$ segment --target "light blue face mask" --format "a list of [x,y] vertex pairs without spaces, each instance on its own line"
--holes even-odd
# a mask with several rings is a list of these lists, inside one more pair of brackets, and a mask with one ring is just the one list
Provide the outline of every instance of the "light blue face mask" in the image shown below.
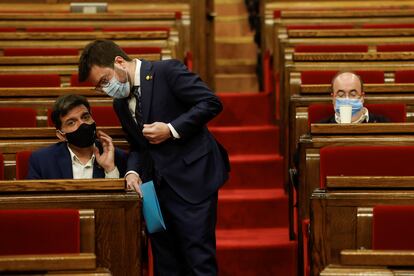
[[103,91],[108,95],[113,98],[117,99],[126,98],[129,96],[130,92],[130,84],[128,80],[128,74],[127,77],[127,81],[124,83],[120,82],[114,75],[112,79],[109,82],[108,86],[102,88]]
[[340,107],[343,106],[349,105],[352,106],[352,116],[356,115],[363,107],[363,104],[361,100],[359,99],[340,98],[336,98],[335,105],[335,110],[338,115],[340,112]]

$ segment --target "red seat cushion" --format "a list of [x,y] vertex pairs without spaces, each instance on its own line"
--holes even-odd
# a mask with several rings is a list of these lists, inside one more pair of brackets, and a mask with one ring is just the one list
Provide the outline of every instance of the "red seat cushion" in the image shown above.
[[414,163],[414,146],[328,146],[320,149],[320,188],[326,188],[326,176],[413,176],[412,164]]
[[[387,118],[392,122],[406,122],[406,105],[401,103],[397,103],[395,104],[365,104],[368,110],[374,114],[379,115],[385,116]],[[317,123],[334,115],[333,103],[327,104],[313,104],[309,105],[308,110],[308,121],[309,125],[313,123]]]
[[75,48],[5,48],[3,52],[4,57],[5,56],[78,56],[79,54],[79,50]]
[[368,45],[298,45],[294,47],[294,52],[300,53],[301,52],[307,52],[312,53],[325,52],[329,53],[342,52],[368,52]]
[[12,88],[13,87],[60,87],[61,83],[60,80],[60,76],[57,74],[11,74],[9,75],[0,75],[0,87],[8,87]]
[[409,52],[414,51],[414,44],[390,44],[388,45],[378,45],[376,46],[377,52],[402,52],[407,51]]
[[395,72],[395,83],[414,83],[414,70],[399,70]]
[[0,32],[16,32],[17,30],[17,28],[13,27],[0,27]]
[[[330,84],[333,78],[337,73],[339,71],[329,70],[324,71],[305,71],[301,72],[301,83],[306,85],[307,84]],[[383,71],[364,71],[355,71],[355,73],[359,75],[365,83],[384,83],[385,80]]]
[[79,211],[68,209],[55,209],[53,210],[0,210],[0,255],[37,254],[80,253],[80,232]]
[[414,206],[375,206],[373,210],[372,237],[372,248],[379,250],[414,250],[414,237],[412,229],[414,225]]
[[31,151],[21,151],[16,153],[16,178],[17,180],[21,180],[26,179],[28,173],[29,163],[29,159],[32,153]]
[[365,23],[361,26],[364,28],[373,28],[377,29],[382,28],[388,29],[405,28],[414,28],[414,24],[407,23],[389,24],[390,23],[377,24]]
[[12,107],[8,108],[3,106],[0,110],[0,127],[36,127],[37,125],[36,114],[36,110],[30,108]]

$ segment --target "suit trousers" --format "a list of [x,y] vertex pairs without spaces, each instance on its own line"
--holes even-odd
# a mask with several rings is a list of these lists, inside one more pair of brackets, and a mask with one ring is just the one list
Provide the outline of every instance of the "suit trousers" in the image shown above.
[[166,231],[150,234],[152,249],[154,260],[154,272],[156,276],[191,275],[217,275],[216,248],[216,242],[215,233],[217,213],[217,203],[218,193],[216,192],[205,200],[197,204],[192,204],[184,200],[163,180],[155,187],[163,216],[166,226]]

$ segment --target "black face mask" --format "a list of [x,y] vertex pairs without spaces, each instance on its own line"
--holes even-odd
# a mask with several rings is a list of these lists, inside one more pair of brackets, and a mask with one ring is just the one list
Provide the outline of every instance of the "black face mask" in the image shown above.
[[81,124],[77,130],[69,133],[66,133],[66,138],[68,142],[68,143],[80,148],[85,148],[90,146],[94,144],[96,137],[96,123],[88,124],[84,123],[82,124]]

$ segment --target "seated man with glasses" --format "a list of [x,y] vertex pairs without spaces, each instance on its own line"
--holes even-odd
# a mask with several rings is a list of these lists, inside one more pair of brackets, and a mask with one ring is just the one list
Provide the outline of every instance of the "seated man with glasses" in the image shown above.
[[352,106],[352,112],[351,123],[374,123],[389,122],[389,119],[381,115],[377,115],[369,112],[367,108],[363,106],[364,101],[363,83],[361,77],[352,72],[340,72],[332,79],[331,87],[335,114],[329,118],[320,121],[320,123],[341,123],[340,107],[345,105]]

